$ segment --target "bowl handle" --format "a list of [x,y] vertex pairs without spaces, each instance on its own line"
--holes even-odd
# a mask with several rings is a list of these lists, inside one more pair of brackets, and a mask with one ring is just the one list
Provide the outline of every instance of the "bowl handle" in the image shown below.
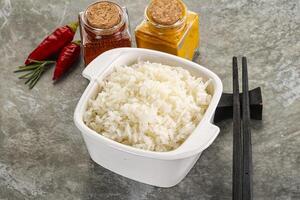
[[121,53],[126,49],[124,48],[120,48],[116,49],[110,50],[101,54],[97,57],[90,63],[88,64],[82,73],[83,76],[89,80],[93,80],[112,63],[115,59],[121,55]]
[[219,127],[215,125],[210,123],[206,123],[203,127],[199,126],[197,131],[197,128],[194,133],[191,134],[188,138],[176,151],[176,153],[181,154],[200,152],[204,151],[205,149],[209,147],[216,138],[218,135],[220,131]]

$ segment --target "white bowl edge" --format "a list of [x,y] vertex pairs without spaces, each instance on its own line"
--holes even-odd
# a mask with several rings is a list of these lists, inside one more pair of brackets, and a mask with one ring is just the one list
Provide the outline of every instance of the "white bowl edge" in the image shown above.
[[[146,49],[130,48],[120,48],[111,50],[103,54],[98,57],[86,68],[90,70],[90,73],[95,73],[90,76],[91,81],[81,97],[79,103],[78,103],[74,113],[74,122],[81,132],[87,133],[96,140],[98,140],[107,145],[111,147],[125,152],[143,157],[149,157],[159,159],[170,160],[175,159],[179,159],[191,156],[201,152],[211,144],[199,146],[199,148],[189,152],[185,154],[180,154],[175,150],[167,152],[156,152],[143,150],[122,144],[107,138],[99,134],[87,127],[84,123],[82,119],[83,111],[84,113],[85,104],[89,97],[93,89],[99,80],[98,78],[106,72],[113,68],[114,59],[118,58],[129,53],[134,53],[138,59],[140,53],[141,54],[145,55],[149,54],[158,56],[180,63],[185,63],[185,65],[189,65],[205,74],[214,81],[214,92],[213,97],[209,106],[203,118],[197,127],[201,125],[207,124],[211,123],[216,108],[221,96],[223,88],[222,83],[218,76],[214,73],[208,69],[191,61],[168,54],[156,51]],[[101,65],[101,62],[104,62],[102,58],[106,58],[107,66],[104,66],[103,69],[96,71],[91,69]],[[107,58],[113,58],[109,63]],[[216,138],[212,138],[212,142]],[[191,135],[195,133],[193,132]]]

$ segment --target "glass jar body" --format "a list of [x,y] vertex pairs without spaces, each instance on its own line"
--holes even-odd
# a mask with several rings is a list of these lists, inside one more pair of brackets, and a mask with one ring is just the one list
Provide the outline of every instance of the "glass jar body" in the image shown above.
[[188,10],[184,23],[183,22],[182,26],[174,28],[170,27],[171,28],[164,27],[162,28],[153,26],[150,21],[145,19],[136,29],[135,32],[137,47],[142,48],[146,48],[161,51],[182,57],[187,59],[192,60],[195,52],[199,46],[199,18],[197,14]]
[[85,19],[85,12],[80,12],[79,15],[80,33],[83,52],[84,61],[86,65],[88,64],[99,55],[108,50],[121,47],[131,47],[131,37],[129,27],[128,17],[127,15],[126,8],[122,8],[124,15],[123,14],[124,19],[121,25],[111,30],[107,30],[94,28],[88,25],[87,21]]

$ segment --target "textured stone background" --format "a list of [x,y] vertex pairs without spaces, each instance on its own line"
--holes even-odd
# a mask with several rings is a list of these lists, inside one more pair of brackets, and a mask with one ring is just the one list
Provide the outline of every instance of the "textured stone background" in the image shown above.
[[[89,82],[80,75],[83,68],[82,62],[78,63],[78,67],[69,73],[67,78],[55,85],[51,83],[51,69],[44,75],[35,88],[31,91],[12,73],[16,66],[22,64],[26,56],[41,40],[46,35],[58,26],[76,19],[78,12],[84,9],[92,1],[58,0],[0,0],[0,106],[0,199],[125,199],[132,200],[155,199],[185,199],[198,200],[203,199],[227,200],[231,199],[232,139],[232,122],[228,120],[218,124],[221,129],[220,135],[210,148],[205,151],[195,166],[184,180],[178,186],[168,189],[162,189],[138,183],[122,177],[102,168],[91,161],[79,131],[75,127],[72,120],[73,111],[80,96]],[[300,0],[186,0],[187,7],[201,14],[201,54],[197,62],[217,73],[223,81],[225,91],[231,91],[231,59],[233,55],[247,55],[249,62],[250,87],[260,86],[263,88],[264,114],[262,122],[253,121],[254,199],[261,200],[296,200],[300,199],[300,68]],[[146,0],[122,0],[118,1],[129,8],[132,29],[142,20]]]

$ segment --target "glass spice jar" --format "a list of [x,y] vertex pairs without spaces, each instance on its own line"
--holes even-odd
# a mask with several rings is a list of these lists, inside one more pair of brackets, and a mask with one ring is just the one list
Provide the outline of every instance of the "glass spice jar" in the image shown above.
[[197,49],[199,45],[199,18],[197,14],[193,12],[187,10],[186,5],[180,0],[152,0],[149,5],[145,10],[145,14],[143,22],[136,28],[135,32],[137,47],[141,48],[145,48],[157,50],[165,52],[179,56],[187,59],[192,60]]
[[128,17],[126,8],[119,5],[113,2],[109,1],[98,1],[88,6],[85,11],[79,13],[80,33],[81,37],[83,53],[84,60],[86,65],[88,64],[99,55],[104,52],[111,49],[121,47],[131,47],[131,36],[130,34]]

